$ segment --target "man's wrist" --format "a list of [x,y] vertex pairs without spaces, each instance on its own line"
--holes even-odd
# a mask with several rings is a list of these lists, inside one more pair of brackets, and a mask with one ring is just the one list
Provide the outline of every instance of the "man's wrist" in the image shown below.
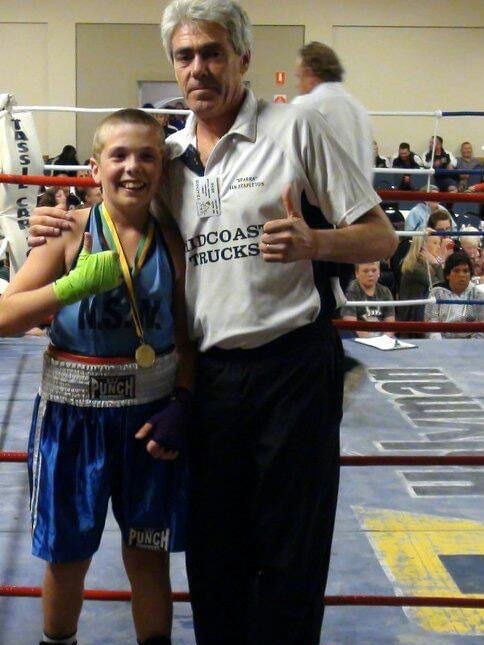
[[312,242],[311,247],[311,255],[309,259],[315,261],[319,261],[325,259],[326,247],[326,231],[318,229],[311,229]]

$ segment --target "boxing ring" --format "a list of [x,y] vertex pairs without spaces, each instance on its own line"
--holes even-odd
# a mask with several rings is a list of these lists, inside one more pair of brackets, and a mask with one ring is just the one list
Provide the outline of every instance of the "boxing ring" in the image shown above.
[[[349,375],[342,431],[342,476],[328,589],[322,643],[337,645],[373,645],[399,643],[418,645],[459,645],[484,638],[484,448],[483,363],[484,339],[412,339],[413,349],[398,351],[383,351],[345,339],[345,351],[361,365]],[[26,337],[0,340],[2,367],[0,374],[0,491],[3,503],[0,520],[0,645],[37,642],[41,620],[39,597],[43,563],[30,555],[27,473],[23,466],[32,404],[40,378],[41,357],[47,338]],[[96,602],[85,603],[78,631],[83,643],[116,643],[134,641],[131,617],[123,602],[131,598],[119,554],[119,530],[110,514],[102,543],[87,577],[85,598]],[[193,645],[188,589],[182,554],[173,554],[171,566],[174,605],[174,644]],[[337,321],[340,328],[390,331],[469,330],[484,331],[484,323],[381,323]],[[2,172],[0,182],[5,185],[37,186],[41,181],[53,185],[86,186],[95,184],[90,178],[50,177],[32,173]],[[379,191],[383,200],[449,201],[449,194],[395,191]],[[476,195],[452,194],[452,201],[476,201]],[[436,171],[425,170],[429,177]]]

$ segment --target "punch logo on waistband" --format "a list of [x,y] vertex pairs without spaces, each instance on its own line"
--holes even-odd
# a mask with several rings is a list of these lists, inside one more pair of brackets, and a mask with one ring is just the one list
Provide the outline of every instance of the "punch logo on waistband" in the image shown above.
[[168,550],[169,542],[170,529],[163,529],[165,530],[148,528],[143,529],[137,528],[130,528],[128,538],[128,546],[152,550]]
[[89,384],[90,398],[98,400],[110,400],[131,399],[135,398],[135,375],[126,375],[124,376],[98,377],[90,376]]

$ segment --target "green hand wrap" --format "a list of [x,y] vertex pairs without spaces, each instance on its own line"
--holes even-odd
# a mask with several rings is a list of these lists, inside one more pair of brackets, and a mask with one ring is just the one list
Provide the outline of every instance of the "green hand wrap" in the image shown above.
[[112,251],[105,251],[93,254],[84,248],[80,253],[76,267],[67,274],[54,282],[53,287],[55,295],[63,306],[68,305],[93,295],[108,291],[120,285],[122,281],[121,271],[117,253]]

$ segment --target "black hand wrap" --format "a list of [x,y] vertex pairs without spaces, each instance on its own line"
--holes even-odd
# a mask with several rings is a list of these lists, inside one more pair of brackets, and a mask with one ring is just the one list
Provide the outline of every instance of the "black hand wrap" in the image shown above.
[[148,423],[153,426],[150,438],[162,447],[168,450],[178,451],[180,453],[184,452],[186,448],[186,438],[188,427],[192,417],[193,401],[193,395],[189,390],[183,387],[175,387],[172,394],[167,401],[163,409],[148,420]]

